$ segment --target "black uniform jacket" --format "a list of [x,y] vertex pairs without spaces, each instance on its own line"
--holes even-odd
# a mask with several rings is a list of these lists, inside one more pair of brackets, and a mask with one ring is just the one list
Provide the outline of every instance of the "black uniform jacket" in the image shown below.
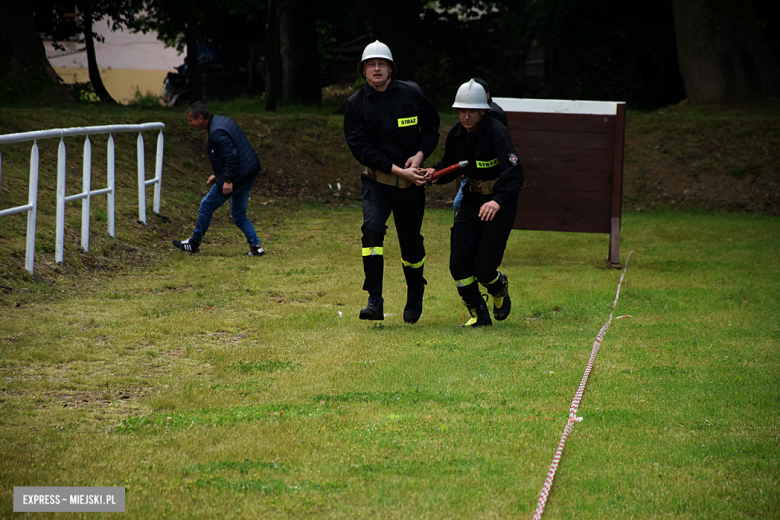
[[508,122],[507,117],[503,109],[491,99],[488,102],[490,109],[486,114],[501,122],[504,126],[508,126]]
[[438,145],[440,120],[436,110],[416,83],[391,79],[385,91],[379,92],[367,85],[351,96],[347,103],[344,120],[344,132],[347,143],[354,156],[360,164],[390,174],[394,164],[402,169],[407,160],[421,150],[424,154],[424,158],[428,158]]
[[501,206],[517,197],[518,192],[524,187],[524,174],[522,162],[518,155],[507,128],[493,118],[486,115],[473,132],[469,133],[459,122],[454,125],[447,136],[444,155],[441,160],[434,168],[439,170],[465,160],[469,161],[468,165],[464,168],[443,176],[438,180],[438,184],[445,184],[454,180],[462,174],[470,179],[481,180],[500,179],[493,187],[493,195],[483,195],[472,192],[467,184],[463,189],[464,197],[483,203],[492,199]]

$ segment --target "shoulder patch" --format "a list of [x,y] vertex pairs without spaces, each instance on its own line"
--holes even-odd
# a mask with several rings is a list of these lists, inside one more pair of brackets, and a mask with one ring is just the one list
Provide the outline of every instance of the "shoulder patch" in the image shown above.
[[509,161],[514,165],[516,165],[518,162],[518,158],[516,154],[515,153],[511,153],[508,157]]

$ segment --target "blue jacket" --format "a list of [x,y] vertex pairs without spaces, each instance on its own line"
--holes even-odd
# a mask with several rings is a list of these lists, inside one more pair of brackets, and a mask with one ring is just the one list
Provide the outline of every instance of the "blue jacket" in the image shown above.
[[237,123],[226,116],[212,115],[208,127],[208,155],[212,165],[217,185],[221,185],[226,182],[240,185],[256,176],[261,168],[261,164],[257,155],[246,136]]

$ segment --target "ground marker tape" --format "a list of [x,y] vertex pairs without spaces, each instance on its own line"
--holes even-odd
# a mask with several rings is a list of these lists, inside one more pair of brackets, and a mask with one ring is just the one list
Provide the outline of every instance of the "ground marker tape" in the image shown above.
[[551,465],[546,479],[540,494],[539,500],[532,520],[540,520],[542,516],[555,474],[561,458],[565,442],[574,427],[574,423],[582,421],[582,417],[577,417],[577,411],[583,395],[588,378],[595,362],[596,355],[605,334],[613,318],[613,313],[616,307],[618,300],[621,286],[626,273],[628,262],[633,251],[628,254],[624,268],[619,281],[616,294],[608,320],[602,327],[598,333],[594,343],[588,364],[570,407],[568,420]]

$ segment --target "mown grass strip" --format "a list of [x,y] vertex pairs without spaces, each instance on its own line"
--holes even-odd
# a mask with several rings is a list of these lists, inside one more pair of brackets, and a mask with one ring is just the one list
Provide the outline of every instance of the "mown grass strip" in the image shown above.
[[161,428],[172,430],[178,430],[195,426],[232,427],[242,423],[261,421],[270,421],[294,418],[312,418],[332,414],[331,410],[324,410],[320,408],[299,406],[287,404],[266,404],[216,409],[200,410],[192,412],[167,415],[163,414],[151,414],[146,416],[125,419],[116,428],[116,432],[122,434],[141,432],[145,428],[149,428],[155,431]]
[[290,371],[298,370],[302,365],[299,363],[294,364],[288,361],[273,361],[247,362],[240,361],[236,364],[229,365],[228,368],[234,369],[245,373],[258,372],[277,372],[285,370]]

